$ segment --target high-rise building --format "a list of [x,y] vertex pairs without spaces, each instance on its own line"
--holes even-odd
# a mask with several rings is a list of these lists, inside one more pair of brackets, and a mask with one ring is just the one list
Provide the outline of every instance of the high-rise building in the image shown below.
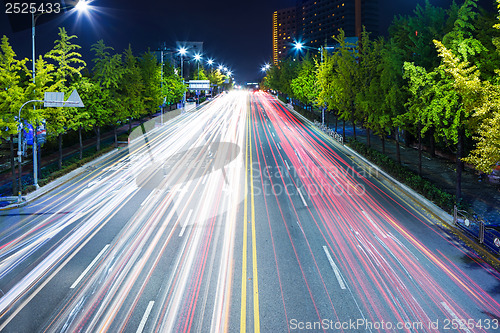
[[295,8],[289,8],[282,10],[276,11],[273,16],[273,60],[275,64],[290,55],[290,50],[294,41],[300,41],[309,47],[318,48],[322,46],[334,44],[332,37],[338,34],[341,28],[347,37],[359,37],[363,26],[375,35],[379,35],[379,11],[378,0],[297,0],[297,4]]
[[274,12],[273,17],[273,62],[276,66],[279,61],[287,57],[288,53],[296,35],[297,31],[297,23],[296,8],[294,7],[280,10]]

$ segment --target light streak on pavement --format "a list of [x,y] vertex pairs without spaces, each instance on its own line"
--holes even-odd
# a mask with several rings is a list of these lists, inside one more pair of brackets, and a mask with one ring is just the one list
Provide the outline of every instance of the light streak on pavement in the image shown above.
[[[444,325],[464,321],[455,331],[470,332],[494,331],[500,317],[498,289],[500,275],[476,255],[458,243],[433,219],[372,177],[372,170],[364,170],[319,131],[304,123],[266,93],[231,92],[215,99],[199,110],[186,113],[153,130],[140,129],[128,149],[104,160],[91,169],[25,208],[0,213],[0,328],[5,331],[88,332],[213,332],[330,331],[374,332],[381,331],[428,332],[445,330]],[[36,310],[41,318],[30,322],[26,321]]]

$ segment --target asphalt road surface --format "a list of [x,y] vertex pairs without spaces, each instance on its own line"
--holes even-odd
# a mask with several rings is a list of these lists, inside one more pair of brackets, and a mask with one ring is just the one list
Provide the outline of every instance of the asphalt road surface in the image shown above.
[[87,167],[82,174],[22,208],[0,212],[0,329],[5,332],[411,332],[494,332],[500,330],[500,274],[454,238],[450,232],[422,209],[372,177],[374,171],[364,169],[347,153],[318,130],[303,122],[265,93],[236,91],[218,97],[202,108],[184,113],[162,126],[136,129],[128,148]]

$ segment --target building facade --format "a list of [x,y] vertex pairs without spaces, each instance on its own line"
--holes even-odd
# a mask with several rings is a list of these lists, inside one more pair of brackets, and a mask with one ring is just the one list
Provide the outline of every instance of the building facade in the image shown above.
[[297,35],[297,12],[295,7],[280,10],[273,12],[273,62],[276,66],[282,59],[286,58],[296,35]]
[[287,57],[292,55],[291,51],[295,41],[300,41],[306,46],[318,49],[322,46],[334,44],[332,37],[337,35],[342,28],[346,37],[359,37],[363,26],[374,35],[379,35],[379,0],[297,0],[296,7],[277,11],[273,15],[273,61],[275,65]]

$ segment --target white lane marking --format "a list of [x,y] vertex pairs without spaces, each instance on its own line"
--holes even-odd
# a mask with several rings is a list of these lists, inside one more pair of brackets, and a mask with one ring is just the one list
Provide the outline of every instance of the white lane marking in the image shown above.
[[285,159],[285,163],[288,170],[290,170],[290,167],[286,160]]
[[148,319],[155,302],[154,301],[150,301],[143,316],[139,326],[136,332],[137,333],[142,333],[146,324],[147,320]]
[[282,149],[278,141],[277,145],[280,150]]
[[305,234],[298,220],[297,221],[296,220],[297,224],[299,227],[304,236],[305,236]]
[[206,181],[208,177],[208,175],[205,175],[203,178],[202,185],[205,185]]
[[157,191],[152,191],[147,197],[141,204],[141,208],[142,207],[148,203],[151,199],[151,198],[155,196],[155,192]]
[[377,230],[383,237],[383,238],[387,238],[387,235],[384,233],[382,231],[378,226],[370,217],[365,211],[362,211],[362,212],[365,216],[370,222]]
[[297,186],[297,190],[300,196],[303,203],[306,207],[308,206],[304,198],[304,197],[301,192],[299,188]]
[[338,182],[334,176],[333,177],[332,173],[329,172],[329,174],[333,181],[339,186],[340,186],[339,182]]
[[181,231],[179,235],[179,237],[182,237],[185,231],[187,225],[188,225],[191,215],[193,211],[192,208],[189,212],[184,224],[183,225]]
[[339,269],[333,260],[326,246],[323,246],[324,251],[331,266],[334,272],[339,284],[341,288],[342,289],[346,289],[346,287],[343,279]]
[[99,253],[94,259],[82,273],[78,278],[70,287],[70,289],[74,289],[80,282],[95,264],[109,247],[111,245],[107,244]]
[[[445,309],[453,318],[456,323],[463,323],[466,321],[464,320],[459,318],[457,314],[449,307],[447,303],[443,301],[441,304]],[[466,332],[471,333],[471,331],[465,326],[460,325],[460,329],[464,330]]]
[[274,138],[275,136],[274,132],[273,131],[272,134]]

